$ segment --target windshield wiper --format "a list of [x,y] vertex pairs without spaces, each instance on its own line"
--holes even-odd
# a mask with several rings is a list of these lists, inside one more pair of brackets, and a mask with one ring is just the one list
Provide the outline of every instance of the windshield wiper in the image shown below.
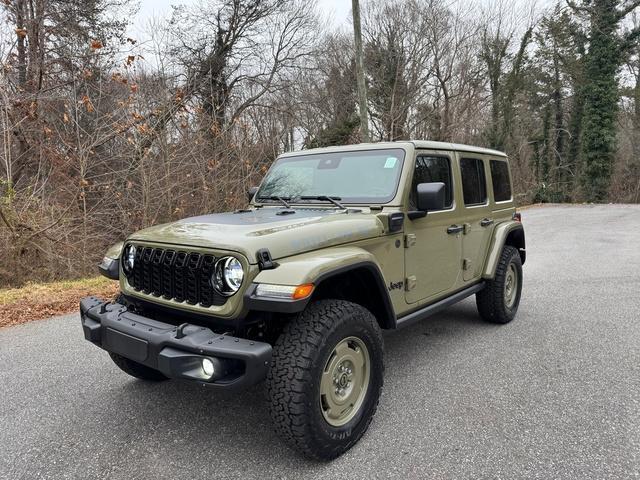
[[304,196],[298,197],[299,199],[304,200],[315,200],[326,201],[330,202],[336,206],[341,209],[348,209],[344,205],[340,203],[341,197],[332,197],[324,195],[321,195],[317,196]]
[[265,199],[269,200],[278,201],[284,205],[287,209],[290,209],[290,204],[286,201],[289,200],[290,202],[291,198],[290,197],[286,197],[284,198],[280,196],[261,196],[256,199],[261,200],[265,200]]

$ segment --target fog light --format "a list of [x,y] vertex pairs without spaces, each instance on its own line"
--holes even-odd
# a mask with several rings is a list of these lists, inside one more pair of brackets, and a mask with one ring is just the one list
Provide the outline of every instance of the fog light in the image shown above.
[[202,359],[202,369],[205,375],[210,378],[214,375],[215,371],[215,369],[214,364],[212,360],[207,358],[203,358],[205,359]]

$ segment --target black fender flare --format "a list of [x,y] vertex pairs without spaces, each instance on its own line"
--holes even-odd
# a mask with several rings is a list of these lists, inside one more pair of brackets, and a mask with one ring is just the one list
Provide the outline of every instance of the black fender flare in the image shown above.
[[[347,274],[359,272],[364,272],[372,282],[372,288],[376,290],[370,294],[377,294],[381,307],[379,312],[372,312],[378,319],[381,329],[396,329],[396,318],[388,291],[382,273],[377,265],[370,261],[359,261],[348,265],[332,269],[323,273],[315,279],[314,283],[316,292],[326,282],[334,278]],[[296,300],[262,297],[256,296],[257,283],[251,283],[244,295],[245,308],[250,311],[259,311],[291,314],[303,311],[314,297],[313,295],[305,299]]]

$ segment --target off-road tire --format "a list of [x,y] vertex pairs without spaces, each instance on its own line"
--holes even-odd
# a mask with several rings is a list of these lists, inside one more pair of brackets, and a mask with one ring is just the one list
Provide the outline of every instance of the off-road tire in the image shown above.
[[109,352],[109,354],[114,363],[123,371],[131,376],[144,380],[151,381],[160,381],[167,380],[167,377],[159,371],[146,366],[114,353]]
[[[493,279],[486,282],[485,288],[476,294],[476,302],[478,311],[480,315],[485,321],[493,323],[505,324],[513,320],[517,312],[520,300],[523,282],[522,266],[520,254],[516,248],[508,245],[503,248],[497,267],[495,275]],[[505,300],[505,283],[509,270],[513,265],[517,278],[515,297],[513,304],[510,307]]]
[[[289,446],[310,458],[321,460],[333,459],[350,449],[362,436],[369,426],[376,411],[383,383],[383,340],[379,326],[374,316],[362,306],[344,300],[320,300],[310,304],[307,309],[289,322],[275,344],[267,384],[270,414],[278,434]],[[322,373],[333,350],[339,343],[349,337],[355,337],[362,341],[368,351],[370,362],[370,373],[368,386],[360,408],[352,419],[342,426],[334,427],[325,419],[320,402],[320,386]]]

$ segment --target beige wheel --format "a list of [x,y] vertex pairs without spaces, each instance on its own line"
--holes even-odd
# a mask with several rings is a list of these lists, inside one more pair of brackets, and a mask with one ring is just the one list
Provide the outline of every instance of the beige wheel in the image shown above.
[[507,308],[513,308],[517,296],[518,288],[518,273],[516,267],[514,263],[510,263],[506,273],[504,291],[504,301]]
[[370,377],[370,364],[369,353],[363,341],[356,337],[348,337],[338,343],[329,356],[322,374],[320,389],[320,405],[324,418],[331,426],[338,427],[348,423],[358,412],[366,396]]
[[523,276],[521,259],[519,251],[515,247],[507,245],[503,249],[496,270],[494,278],[486,281],[485,288],[476,294],[476,302],[480,315],[487,321],[503,324],[510,322],[515,317],[520,301],[523,282]]

